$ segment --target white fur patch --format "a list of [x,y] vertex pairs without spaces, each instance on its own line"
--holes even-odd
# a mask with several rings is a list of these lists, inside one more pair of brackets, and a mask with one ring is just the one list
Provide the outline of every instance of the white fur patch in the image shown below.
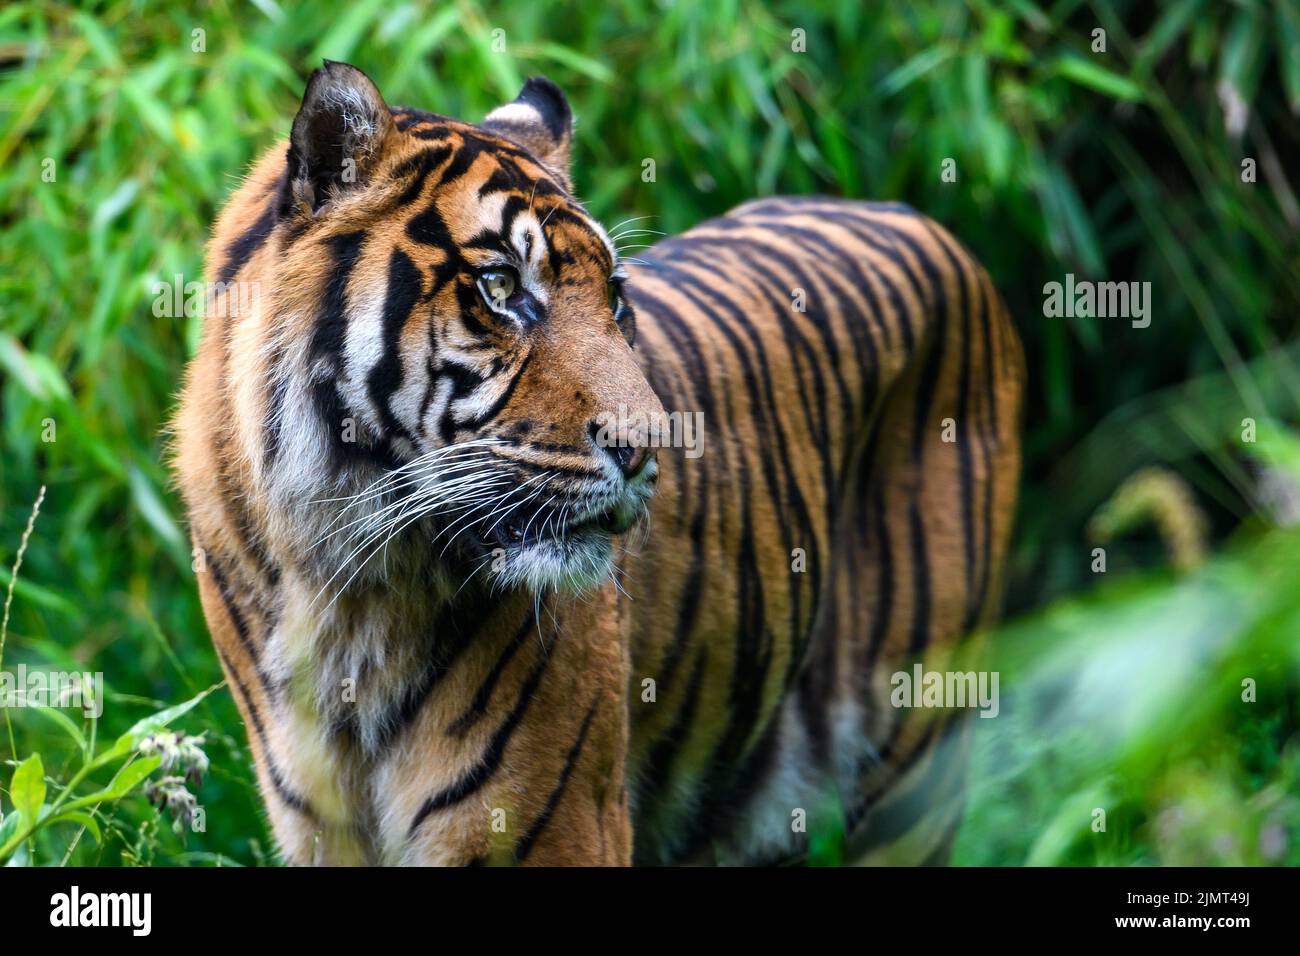
[[511,102],[498,107],[485,117],[484,124],[499,123],[504,124],[544,126],[543,118],[539,112],[529,104],[517,102]]

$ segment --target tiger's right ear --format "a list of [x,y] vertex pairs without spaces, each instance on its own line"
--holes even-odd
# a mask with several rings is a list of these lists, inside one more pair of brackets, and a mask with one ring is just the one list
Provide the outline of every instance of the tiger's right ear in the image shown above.
[[529,78],[516,99],[495,109],[485,117],[482,126],[522,146],[529,151],[551,171],[566,190],[571,190],[570,152],[573,130],[573,116],[566,97],[560,88],[547,78],[538,76]]
[[377,87],[363,72],[348,64],[326,60],[323,67],[312,73],[301,106],[293,122],[288,155],[288,182],[293,205],[305,205],[315,213],[325,202],[362,182],[378,157],[385,139],[394,126],[390,111]]

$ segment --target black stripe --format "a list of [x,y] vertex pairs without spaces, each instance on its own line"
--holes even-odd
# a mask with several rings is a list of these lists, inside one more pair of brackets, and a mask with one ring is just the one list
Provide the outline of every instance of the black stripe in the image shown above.
[[583,721],[576,739],[568,753],[557,784],[551,793],[541,813],[515,847],[515,857],[517,862],[524,862],[532,850],[539,836],[544,832],[565,792],[568,783],[579,758],[597,708],[597,702],[593,701]]
[[414,440],[409,430],[395,418],[391,406],[391,397],[401,387],[404,375],[401,353],[401,339],[403,330],[423,292],[421,274],[409,257],[399,249],[393,249],[388,268],[388,279],[382,318],[383,354],[367,376],[367,390],[386,435]]
[[[224,572],[215,558],[205,550],[207,565],[224,606],[235,627],[237,638],[247,654],[264,693],[270,699],[282,687],[269,677],[262,668],[260,657],[260,649],[253,640],[246,618],[237,605],[233,591]],[[261,613],[268,629],[271,627],[267,614]]]
[[678,859],[689,859],[697,855],[713,840],[726,833],[739,817],[738,810],[743,809],[758,786],[771,772],[777,752],[777,737],[778,721],[769,719],[755,744],[743,758],[739,758],[731,768],[724,783],[705,791],[708,795],[693,822],[695,828],[678,853]]
[[266,395],[267,411],[264,420],[263,451],[264,469],[270,469],[278,455],[283,425],[284,408],[291,377],[281,367],[285,358],[286,349],[282,339],[277,337],[268,362],[268,376],[269,382]]
[[506,645],[486,677],[476,690],[469,705],[448,727],[447,731],[449,735],[461,736],[485,715],[492,693],[509,663],[524,643],[536,620],[531,612],[525,619],[514,636]]
[[885,510],[883,483],[878,483],[871,505],[872,522],[874,530],[874,548],[872,552],[878,563],[877,602],[873,612],[871,630],[868,641],[864,672],[868,675],[873,673],[892,620],[895,582],[892,550]]
[[[744,371],[743,380],[750,399],[750,409],[756,416],[756,432],[770,439],[751,445],[752,452],[757,456],[782,537],[784,554],[789,554],[795,544],[811,545],[817,540],[802,490],[793,469],[794,464],[776,402],[763,339],[738,305],[693,272],[665,265],[663,269],[677,278],[679,292],[694,304],[727,339]],[[801,587],[791,592],[791,634],[807,634],[808,622],[804,620],[804,597]],[[821,590],[821,568],[817,549],[809,547],[808,585],[814,600]],[[741,469],[741,490],[738,499],[745,524],[750,521],[751,496],[748,469]],[[717,304],[748,337],[753,345],[752,361],[739,336],[706,299]],[[762,580],[754,560],[754,592],[760,603],[762,598]],[[786,516],[787,506],[794,511],[795,523]],[[754,632],[762,642],[770,635],[760,631]],[[808,613],[809,620],[816,615],[814,606]],[[793,652],[801,655],[803,647],[794,647]],[[699,267],[708,270],[711,266],[704,264]],[[764,654],[762,659],[769,661],[770,655]]]
[[[761,442],[755,447],[770,499],[776,509],[778,522],[783,529],[791,529],[780,490],[783,482],[802,506],[802,498],[791,473],[787,442],[776,409],[770,374],[763,351],[763,342],[739,306],[724,295],[722,290],[711,286],[705,278],[678,267],[660,263],[660,268],[669,273],[679,293],[689,300],[699,311],[726,339],[743,371],[743,384],[749,398],[749,408],[756,418],[756,431],[773,439]],[[735,330],[710,303],[715,303],[731,317],[732,322],[747,333],[754,348],[753,359]],[[767,452],[774,452],[785,474],[785,482],[778,481],[776,460]],[[741,471],[740,476],[748,490],[747,469]],[[739,497],[743,507],[748,507],[748,493]],[[807,532],[806,512],[800,529]],[[802,540],[811,540],[812,534],[806,533]]]
[[928,815],[956,797],[964,782],[966,763],[964,754],[960,759],[950,759],[949,749],[959,738],[959,727],[955,726],[965,715],[933,720],[922,739],[893,776],[890,790],[896,789],[904,775],[929,755],[930,761],[919,778],[908,782],[907,792],[889,800],[883,789],[874,795],[875,799],[849,816],[845,832],[852,832],[862,821],[865,809],[874,805],[876,810],[864,829],[851,835],[855,856],[872,848],[889,844],[913,829]]
[[[892,263],[906,280],[918,303],[924,308],[928,299],[923,286],[899,247],[906,244],[915,254],[916,243],[898,229],[878,219],[865,214],[869,211],[875,212],[878,204],[861,203],[840,203],[817,210],[817,215],[843,228],[878,255]],[[868,259],[879,279],[888,287],[891,304],[901,320],[899,326],[904,342],[905,354],[910,355],[914,348],[914,331],[910,321],[911,311],[903,307],[900,292],[875,263]],[[925,219],[906,206],[898,210],[888,209],[883,211],[901,211],[924,223]]]
[[[316,381],[312,386],[313,407],[329,438],[329,465],[332,475],[336,476],[346,468],[353,466],[366,466],[385,471],[396,469],[401,464],[386,441],[371,435],[344,402],[334,379]],[[344,441],[344,421],[352,418],[357,433],[354,441]]]
[[[708,646],[701,646],[696,653],[694,662],[674,718],[668,727],[651,746],[638,779],[638,803],[654,803],[670,790],[672,771],[678,753],[690,735],[698,708],[701,685],[708,654]],[[666,688],[671,685],[658,685]]]
[[[821,321],[818,306],[819,297],[811,297],[803,314],[819,332],[827,354],[827,361],[821,359],[788,313],[792,311],[790,304],[773,295],[767,286],[771,285],[788,290],[791,277],[811,295],[815,283],[785,254],[760,243],[751,242],[789,271],[792,275],[780,276],[756,257],[748,256],[733,261],[738,270],[748,273],[776,318],[793,361],[789,364],[797,381],[802,412],[814,445],[820,452],[826,501],[828,508],[837,496],[837,487],[829,451],[831,446],[828,421],[829,409],[823,368],[828,365],[838,385],[841,418],[847,426],[858,403],[857,394],[852,396],[841,373],[837,346],[829,314]],[[703,268],[715,268],[721,249],[705,244],[703,258],[691,253],[675,255],[678,260],[693,263]],[[816,401],[809,402],[803,369],[806,364]],[[875,365],[874,361],[860,366],[868,377],[874,379]],[[807,363],[800,363],[796,357],[802,352]],[[815,571],[812,580],[816,584],[819,574]]]
[[983,337],[985,384],[985,421],[979,432],[985,465],[983,483],[983,506],[981,516],[982,559],[978,585],[975,618],[976,624],[987,602],[992,572],[993,550],[993,509],[994,469],[993,448],[999,444],[998,432],[999,428],[996,393],[993,385],[994,373],[991,334],[991,326],[995,318],[995,291],[989,288],[986,281],[978,281],[980,309],[979,320]]
[[809,741],[809,750],[814,766],[829,770],[833,756],[831,748],[831,730],[829,720],[829,704],[835,697],[837,642],[845,637],[838,627],[838,603],[832,594],[830,599],[822,604],[823,614],[814,630],[815,643],[810,642],[807,665],[801,672],[795,692],[798,711]]
[[908,657],[914,657],[922,652],[928,644],[930,625],[930,603],[931,599],[930,580],[925,532],[918,502],[913,498],[909,508],[909,526],[912,557],[913,601],[908,649]]
[[514,707],[493,735],[487,747],[474,766],[462,773],[451,786],[426,799],[415,816],[408,831],[408,839],[413,838],[424,820],[431,814],[457,804],[481,789],[495,773],[502,761],[507,746],[513,733],[525,715],[548,665],[551,655],[543,653],[522,687]]
[[279,193],[284,187],[284,173],[272,186],[264,208],[256,221],[228,245],[225,254],[225,261],[218,275],[217,281],[223,283],[231,281],[255,253],[266,242],[278,221],[279,203]]
[[405,161],[400,169],[395,172],[394,177],[398,179],[406,175],[413,175],[411,182],[398,198],[396,205],[400,208],[409,205],[421,196],[427,178],[433,169],[445,162],[451,154],[451,148],[448,144],[426,149]]
[[[977,625],[984,602],[989,575],[992,512],[991,491],[995,477],[991,469],[991,453],[986,430],[972,408],[971,399],[975,391],[970,350],[974,340],[973,322],[983,327],[986,349],[990,317],[982,284],[977,273],[968,273],[966,266],[974,267],[969,255],[959,245],[954,252],[953,243],[930,226],[931,234],[944,250],[950,265],[958,276],[963,327],[962,360],[958,416],[959,430],[963,531],[965,540],[967,609],[962,628],[963,633],[970,633]],[[975,523],[975,498],[972,432],[977,437],[985,467],[983,480],[984,506],[980,515],[982,544],[977,549]],[[975,417],[975,429],[969,428],[970,417]],[[973,287],[968,295],[968,278]]]
[[688,643],[688,638],[696,622],[701,602],[702,580],[704,574],[703,557],[703,536],[708,503],[707,482],[699,482],[697,505],[690,529],[689,567],[684,579],[683,591],[677,598],[678,611],[672,639],[664,655],[656,682],[657,686],[670,686],[673,680]]
[[481,590],[467,589],[464,596],[441,612],[430,633],[425,668],[391,707],[382,722],[383,730],[375,751],[382,752],[394,744],[416,718],[430,695],[475,638],[492,620],[492,610],[497,606]]
[[515,392],[533,355],[531,349],[520,363],[500,395],[491,406],[475,417],[459,424],[461,429],[477,429],[482,427],[495,419],[508,403]]
[[[257,568],[258,573],[270,587],[275,588],[279,583],[280,569],[271,559],[263,543],[260,530],[255,526],[251,515],[243,503],[247,495],[230,473],[228,447],[232,440],[232,428],[215,428],[213,447],[217,468],[217,479],[222,507],[230,521],[241,546]],[[233,422],[232,402],[229,393],[223,388],[222,392],[229,417],[226,421]]]
[[958,296],[955,311],[961,322],[961,357],[958,375],[958,403],[955,413],[956,417],[960,505],[962,530],[967,611],[962,627],[963,634],[971,630],[979,607],[975,598],[975,576],[978,565],[974,529],[974,477],[970,397],[972,377],[971,366],[972,316],[966,281],[966,272],[934,229],[929,228],[933,239],[943,251],[955,276]]
[[333,262],[323,295],[309,350],[309,358],[325,356],[335,363],[345,344],[347,326],[346,299],[347,286],[353,269],[360,255],[366,236],[363,230],[332,236],[322,244],[332,258]]
[[[849,322],[845,325],[859,365],[872,368],[876,367],[874,338],[870,333],[871,328],[878,331],[886,347],[892,347],[893,334],[863,267],[872,267],[880,281],[892,292],[891,299],[898,303],[898,293],[892,282],[882,275],[869,258],[851,256],[843,245],[816,231],[791,224],[787,219],[756,220],[747,216],[733,221],[725,218],[714,223],[709,227],[730,230],[752,229],[765,226],[777,231],[782,238],[817,260],[834,259],[843,267],[843,271],[824,269],[816,275],[824,280],[842,279],[849,288],[860,290],[867,302],[869,311],[864,313],[852,303],[841,300],[841,304],[851,309],[853,318],[860,319],[860,323]],[[791,259],[752,235],[728,240],[733,245],[743,242],[769,250],[775,256],[779,256],[788,269],[800,272]],[[838,365],[838,348],[829,351],[831,361]],[[869,349],[872,356],[869,367],[866,353]],[[834,345],[833,339],[827,349]],[[901,307],[896,309],[901,316]]]
[[275,763],[261,716],[250,695],[246,686],[239,677],[236,671],[219,647],[214,645],[227,673],[234,682],[238,694],[242,698],[260,744],[263,760],[274,791],[285,805],[315,821],[315,815],[307,801],[288,786]]
[[242,613],[237,606],[225,575],[220,566],[205,549],[201,549],[205,554],[208,567],[226,610],[234,625],[237,638],[255,665],[260,654],[251,639],[247,623]]

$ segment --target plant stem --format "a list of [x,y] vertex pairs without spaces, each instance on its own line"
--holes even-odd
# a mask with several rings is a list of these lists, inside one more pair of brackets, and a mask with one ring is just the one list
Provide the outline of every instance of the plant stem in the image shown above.
[[[3,613],[3,619],[0,623],[0,670],[2,670],[7,631],[14,591],[25,553],[37,517],[46,492],[46,485],[41,485],[22,537],[11,572]],[[4,704],[5,719],[8,738],[13,760],[18,762],[18,757],[10,713],[6,702],[0,702]]]

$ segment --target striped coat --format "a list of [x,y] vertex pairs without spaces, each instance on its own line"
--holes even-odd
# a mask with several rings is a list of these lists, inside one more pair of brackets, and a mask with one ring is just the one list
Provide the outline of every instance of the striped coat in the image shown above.
[[244,719],[271,822],[285,859],[293,863],[590,864],[783,861],[800,857],[812,833],[841,829],[855,860],[940,861],[959,818],[964,731],[960,711],[891,707],[890,675],[920,659],[935,667],[995,610],[1017,487],[1024,360],[1004,306],[983,270],[944,229],[902,205],[785,198],[755,201],[626,260],[613,237],[571,197],[571,113],[558,88],[538,78],[477,126],[416,110],[392,109],[359,70],[330,63],[313,76],[288,142],[268,151],[221,213],[208,254],[209,277],[257,289],[248,309],[210,308],[176,421],[176,463],[199,561],[198,585],[215,646]]

